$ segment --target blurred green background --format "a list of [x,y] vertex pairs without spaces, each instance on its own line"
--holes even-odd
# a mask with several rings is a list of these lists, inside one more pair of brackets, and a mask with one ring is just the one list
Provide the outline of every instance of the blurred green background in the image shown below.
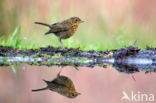
[[43,47],[48,45],[57,46],[61,46],[57,39],[54,35],[49,35],[45,36],[44,33],[49,29],[44,27],[34,24],[35,21],[45,22],[51,24],[68,18],[72,16],[77,16],[86,22],[81,24],[78,29],[74,36],[67,40],[63,40],[65,47],[79,47],[84,50],[92,49],[97,50],[110,49],[114,49],[119,48],[124,46],[133,45],[135,41],[137,41],[135,45],[141,48],[146,48],[144,47],[149,46],[156,47],[156,40],[155,42],[156,35],[156,1],[154,0],[146,1],[148,0],[89,0],[83,1],[85,0],[0,0],[0,22],[1,26],[0,31],[1,40],[0,45],[10,45],[15,47],[24,49],[35,48]]

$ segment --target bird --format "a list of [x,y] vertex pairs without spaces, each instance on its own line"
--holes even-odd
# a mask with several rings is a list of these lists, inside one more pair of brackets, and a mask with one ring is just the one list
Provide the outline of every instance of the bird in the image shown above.
[[70,98],[74,98],[78,96],[79,95],[81,94],[77,92],[71,79],[65,76],[59,74],[61,73],[59,72],[56,78],[51,81],[43,80],[47,85],[46,87],[39,89],[32,90],[32,92],[40,91],[45,90],[50,90],[58,93],[66,97]]
[[85,22],[83,21],[78,17],[70,17],[69,19],[63,20],[65,21],[55,23],[50,25],[50,24],[39,22],[35,22],[35,24],[39,24],[50,28],[50,30],[44,34],[47,35],[53,33],[54,35],[58,37],[59,42],[63,45],[62,40],[63,39],[67,39],[74,35],[74,34],[76,31],[80,23],[81,23]]

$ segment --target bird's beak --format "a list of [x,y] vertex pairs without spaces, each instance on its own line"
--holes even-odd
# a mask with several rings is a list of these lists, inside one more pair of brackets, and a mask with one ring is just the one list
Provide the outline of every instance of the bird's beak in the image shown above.
[[84,23],[86,21],[80,21],[80,23]]
[[81,95],[81,93],[78,93],[78,95]]

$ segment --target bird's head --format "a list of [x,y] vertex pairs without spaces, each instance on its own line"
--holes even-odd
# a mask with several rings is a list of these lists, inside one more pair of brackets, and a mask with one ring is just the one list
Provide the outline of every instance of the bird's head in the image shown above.
[[69,98],[74,98],[78,96],[79,95],[81,94],[75,91],[71,91],[69,92],[68,92],[66,96]]
[[72,23],[77,24],[78,24],[85,22],[83,21],[78,17],[72,17],[68,20],[71,20]]

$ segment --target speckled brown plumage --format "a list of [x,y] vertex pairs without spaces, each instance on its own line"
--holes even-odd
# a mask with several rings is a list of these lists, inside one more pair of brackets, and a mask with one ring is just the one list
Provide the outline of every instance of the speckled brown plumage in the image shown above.
[[79,24],[83,22],[79,17],[72,17],[70,18],[65,20],[61,22],[57,22],[57,23],[50,25],[45,23],[37,22],[34,23],[42,25],[49,27],[51,29],[49,31],[44,34],[50,34],[51,33],[55,34],[58,38],[61,44],[62,44],[62,40],[61,42],[62,39],[67,39],[71,37],[76,31],[79,25]]
[[51,81],[43,80],[46,82],[47,86],[44,88],[33,90],[32,89],[33,92],[38,91],[46,90],[49,89],[50,90],[58,93],[69,98],[73,98],[77,97],[80,93],[76,92],[76,90],[73,83],[71,79],[65,76],[60,75],[60,72],[55,79]]

